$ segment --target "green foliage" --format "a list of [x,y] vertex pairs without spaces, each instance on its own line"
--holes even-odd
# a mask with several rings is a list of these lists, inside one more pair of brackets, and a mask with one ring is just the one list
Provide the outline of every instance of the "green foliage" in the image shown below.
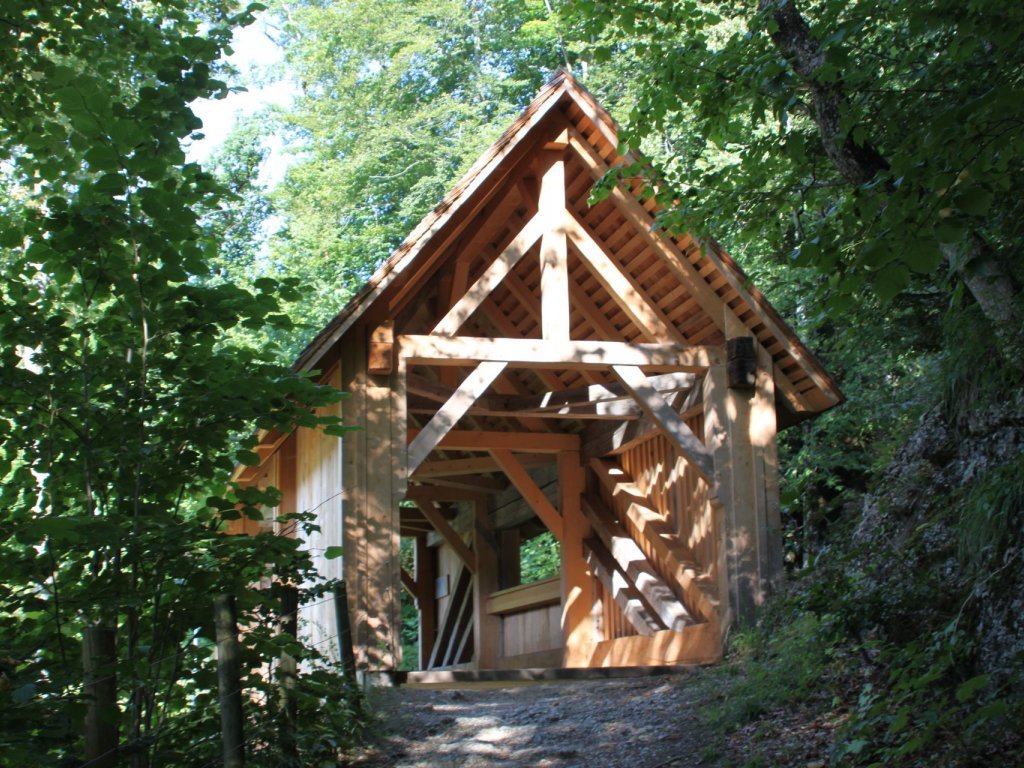
[[502,0],[493,3],[369,1],[310,3],[281,0],[273,5],[288,78],[301,85],[301,94],[290,108],[279,112],[277,127],[287,135],[298,158],[271,198],[284,226],[271,240],[264,275],[301,278],[303,299],[287,303],[288,311],[300,328],[291,338],[292,349],[300,348],[348,299],[518,113],[560,61],[557,33],[544,3],[537,0]]
[[560,546],[557,540],[551,532],[546,531],[522,543],[520,549],[520,582],[526,584],[558,576],[560,574],[561,562]]
[[987,570],[1013,564],[1006,562],[1008,557],[1020,557],[1012,548],[1020,544],[1021,532],[1024,528],[1024,455],[1018,455],[988,472],[957,495],[955,501],[962,510],[959,521],[960,547],[960,558],[979,578],[984,578]]
[[879,665],[887,671],[878,683],[868,682],[861,689],[851,716],[835,744],[833,759],[837,765],[915,765],[921,759],[932,761],[947,755],[956,756],[980,753],[987,740],[1002,732],[1011,732],[1022,724],[1020,707],[999,696],[988,675],[971,675],[971,643],[955,623],[899,648],[890,647],[881,651]]
[[[199,221],[215,209],[224,190],[201,167],[186,162],[179,143],[201,127],[188,103],[227,92],[215,65],[235,26],[250,22],[257,5],[238,12],[229,2],[76,2],[59,4],[12,0],[0,15],[0,181],[4,188],[0,234],[0,509],[0,710],[0,760],[9,765],[72,763],[80,754],[85,699],[81,653],[82,630],[97,625],[117,631],[116,663],[105,671],[117,679],[123,746],[142,765],[179,765],[214,754],[217,707],[211,596],[235,593],[246,634],[243,667],[247,690],[260,691],[269,703],[278,693],[264,666],[288,643],[276,630],[278,603],[253,587],[271,576],[310,585],[302,599],[318,600],[324,589],[297,541],[284,535],[224,536],[224,522],[241,517],[256,519],[281,499],[276,491],[226,487],[234,463],[254,461],[252,429],[339,428],[337,417],[317,417],[312,409],[336,402],[340,396],[232,341],[232,329],[289,328],[277,302],[289,289],[272,279],[256,280],[251,290],[208,278],[218,243]],[[322,701],[330,684],[326,668],[305,678],[301,695]],[[317,664],[321,654],[289,644],[293,656]],[[309,530],[309,518],[299,515],[292,522]]]
[[814,613],[805,612],[789,618],[770,633],[750,631],[735,636],[731,641],[730,662],[704,684],[718,690],[717,702],[702,712],[701,717],[710,726],[717,728],[736,728],[778,708],[783,708],[803,702],[822,691],[823,680],[829,663],[834,631],[831,627],[829,617],[818,618]]
[[[1022,10],[997,0],[969,4],[940,0],[914,4],[824,1],[788,6],[807,20],[807,42],[821,52],[804,70],[772,39],[780,30],[777,12],[785,3],[689,2],[595,2],[579,0],[565,4],[565,18],[593,34],[592,55],[601,60],[627,55],[634,59],[635,101],[621,141],[628,146],[658,145],[654,173],[665,182],[666,203],[680,194],[680,204],[667,214],[668,222],[684,230],[723,237],[724,223],[729,221],[729,246],[767,242],[798,266],[812,266],[822,274],[829,308],[841,313],[868,289],[886,304],[908,287],[932,284],[949,252],[966,252],[979,232],[1006,260],[1022,236],[1019,191],[1021,103],[1012,96],[1020,88]],[[836,97],[837,135],[822,141],[817,105],[819,97]],[[859,180],[836,159],[837,153],[870,168],[867,179]]]

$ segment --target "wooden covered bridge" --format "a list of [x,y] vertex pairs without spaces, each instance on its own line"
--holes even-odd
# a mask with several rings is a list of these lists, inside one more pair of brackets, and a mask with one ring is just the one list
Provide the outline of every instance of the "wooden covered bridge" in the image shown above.
[[[733,622],[748,622],[782,576],[782,549],[777,479],[776,430],[835,406],[843,398],[834,382],[734,263],[715,243],[654,229],[657,207],[638,190],[621,185],[593,207],[587,202],[594,182],[619,163],[615,122],[569,74],[561,72],[298,358],[297,369],[322,371],[322,379],[352,394],[343,402],[343,421],[359,428],[340,440],[307,430],[261,443],[262,465],[240,475],[243,482],[273,484],[284,492],[281,511],[316,510],[321,530],[307,542],[325,576],[346,579],[357,664],[364,670],[394,669],[400,664],[400,591],[414,595],[419,615],[419,668],[600,667],[708,662],[720,657],[724,633]],[[545,529],[560,543],[560,577],[530,584],[520,584],[520,543]],[[303,623],[314,642],[336,635],[333,607],[322,604],[305,610]],[[408,571],[399,563],[400,536],[415,541],[415,569]],[[323,559],[327,546],[344,546],[343,559]]]

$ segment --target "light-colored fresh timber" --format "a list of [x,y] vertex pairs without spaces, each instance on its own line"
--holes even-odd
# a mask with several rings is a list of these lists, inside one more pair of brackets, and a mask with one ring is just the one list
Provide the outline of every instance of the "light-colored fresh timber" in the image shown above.
[[570,212],[566,211],[562,226],[590,269],[594,277],[602,284],[625,314],[636,324],[648,341],[669,341],[686,344],[682,334],[670,324],[656,305],[649,301],[642,288],[632,277],[626,274],[586,228]]
[[590,466],[599,483],[610,497],[613,505],[609,513],[616,518],[633,541],[637,542],[645,553],[658,563],[659,571],[674,585],[694,619],[715,622],[719,614],[718,600],[713,588],[708,582],[702,568],[696,563],[691,550],[676,536],[673,528],[615,460],[603,459],[591,459]]
[[586,666],[595,638],[593,615],[595,596],[594,578],[584,554],[583,541],[590,536],[590,525],[582,509],[582,496],[585,484],[584,468],[578,451],[559,453],[558,466],[560,508],[563,525],[560,548],[562,580],[562,629],[565,651],[563,666],[568,667]]
[[[423,462],[417,470],[414,479],[423,479],[453,477],[465,475],[477,475],[483,473],[492,473],[502,471],[496,461],[491,456],[479,456],[465,459],[452,459]],[[555,459],[549,454],[539,454],[533,455],[521,454],[516,458],[524,466],[538,466],[552,463]]]
[[[561,410],[568,406],[620,401],[631,398],[625,386],[620,384],[594,384],[584,387],[542,393],[534,395],[489,399],[490,407],[512,411],[526,411]],[[668,373],[649,377],[649,384],[662,394],[692,389],[697,381],[697,377],[690,373]]]
[[401,571],[401,583],[408,595],[414,599],[417,597],[417,591],[414,577],[411,575],[403,568]]
[[558,510],[554,507],[523,466],[509,449],[496,448],[489,451],[491,455],[512,483],[544,524],[561,543],[563,539],[563,519]]
[[[647,239],[649,243],[665,260],[676,277],[685,285],[706,314],[712,318],[716,327],[724,332],[723,324],[719,318],[722,301],[689,261],[667,237],[660,236],[653,231],[654,221],[638,200],[619,186],[614,186],[610,194],[621,211]],[[578,131],[570,130],[570,145],[589,168],[595,180],[602,178],[610,168]],[[812,406],[792,385],[780,371],[776,379],[784,389],[793,407],[799,411],[812,410]],[[782,336],[778,336],[784,346],[789,346]]]
[[537,214],[544,217],[544,227],[540,250],[542,336],[546,340],[569,340],[569,300],[566,233],[563,226],[565,205],[565,168],[563,146],[560,150],[546,149],[541,156],[550,163],[542,176]]
[[613,366],[614,373],[633,394],[644,411],[655,420],[657,426],[704,478],[711,482],[714,474],[713,458],[700,440],[696,437],[676,411],[671,407],[649,381],[641,369],[635,366]]
[[[616,425],[597,424],[585,431],[583,435],[582,454],[585,459],[604,456],[613,456],[628,450],[660,430],[657,421],[652,417],[644,415],[640,420],[624,421]],[[666,401],[684,419],[703,410],[702,395],[702,386],[698,386],[686,393],[668,393]]]
[[368,373],[388,375],[392,372],[394,361],[394,320],[386,320],[376,327],[370,334],[368,365]]
[[584,541],[584,553],[591,571],[601,582],[607,594],[611,596],[638,634],[650,636],[665,628],[664,623],[653,613],[646,608],[639,592],[625,577],[599,538],[592,537]]
[[621,571],[638,591],[646,605],[668,629],[680,631],[696,622],[636,542],[600,501],[594,497],[584,496],[583,507],[594,531],[611,555]]
[[417,501],[416,504],[424,516],[458,556],[466,568],[472,573],[477,573],[477,559],[476,555],[465,542],[458,532],[454,530],[447,520],[434,505],[432,502],[425,502]]
[[487,503],[477,501],[473,510],[474,523],[473,534],[478,567],[474,584],[474,658],[478,668],[489,669],[495,666],[500,653],[501,620],[486,609],[490,595],[498,589],[498,554]]
[[450,502],[461,501],[475,501],[486,497],[486,494],[479,491],[441,486],[412,485],[406,490],[405,499],[416,502],[437,502],[446,501]]
[[632,343],[608,341],[548,341],[533,339],[466,337],[452,338],[428,335],[403,335],[399,337],[400,353],[412,364],[435,365],[463,365],[488,361],[505,362],[518,368],[561,368],[569,370],[618,365],[641,366],[666,372],[680,371],[701,373],[713,365],[724,364],[724,353],[721,347],[664,343]]
[[505,368],[506,364],[502,362],[481,362],[465,379],[430,421],[417,435],[409,445],[407,462],[408,472],[412,474],[444,437],[466,413],[479,396],[483,394],[495,379]]
[[716,627],[710,624],[699,624],[688,627],[683,631],[663,630],[650,637],[640,636],[623,637],[598,643],[590,660],[590,667],[623,667],[680,664],[709,664],[720,660],[722,655],[722,638]]
[[414,553],[416,581],[416,603],[419,621],[418,648],[419,653],[418,664],[421,669],[428,669],[437,629],[437,607],[434,592],[435,567],[433,553],[427,544],[427,535],[417,535]]
[[498,256],[491,265],[473,284],[459,301],[455,303],[433,329],[432,333],[454,337],[462,326],[541,236],[546,222],[545,218],[539,213],[533,216],[515,238]]

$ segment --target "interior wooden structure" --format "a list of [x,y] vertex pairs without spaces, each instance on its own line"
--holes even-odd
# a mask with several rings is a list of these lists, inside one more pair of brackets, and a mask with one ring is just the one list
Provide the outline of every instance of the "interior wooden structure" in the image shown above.
[[[591,187],[611,168],[637,159],[618,155],[615,122],[569,74],[558,71],[521,116],[300,356],[295,366],[351,394],[343,403],[343,421],[358,428],[339,440],[311,430],[260,436],[261,466],[239,469],[238,481],[274,485],[284,493],[280,510],[315,510],[321,530],[306,542],[324,576],[346,579],[357,664],[363,670],[396,669],[400,663],[400,591],[408,590],[419,609],[419,669],[630,666],[710,662],[720,657],[724,633],[733,622],[748,622],[782,576],[776,430],[838,404],[843,397],[830,377],[718,244],[656,228],[657,206],[639,183],[621,183],[591,206]],[[520,584],[520,543],[546,529],[560,542],[560,576],[531,584]],[[329,641],[337,632],[331,604],[303,609],[304,630],[315,644]],[[400,536],[413,540],[416,567],[404,570],[399,555]],[[325,548],[341,544],[343,559],[325,559]]]

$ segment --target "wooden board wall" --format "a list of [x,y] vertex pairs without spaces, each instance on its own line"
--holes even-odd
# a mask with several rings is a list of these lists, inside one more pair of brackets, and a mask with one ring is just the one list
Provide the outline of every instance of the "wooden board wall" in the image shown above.
[[501,653],[502,657],[516,656],[563,648],[563,639],[561,623],[562,609],[561,604],[556,604],[502,616],[502,636]]
[[[326,559],[325,554],[328,547],[341,545],[342,539],[342,443],[337,437],[325,435],[322,431],[302,428],[295,433],[295,506],[297,510],[315,512],[320,531],[308,535],[306,543],[316,570],[325,578],[342,578],[341,559]],[[300,611],[300,625],[303,632],[320,652],[336,656],[338,652],[335,610],[332,600],[323,599],[312,605],[304,608]],[[325,382],[335,387],[340,386],[340,370],[336,367],[325,376]],[[325,414],[338,415],[339,405],[334,405],[320,410]]]

